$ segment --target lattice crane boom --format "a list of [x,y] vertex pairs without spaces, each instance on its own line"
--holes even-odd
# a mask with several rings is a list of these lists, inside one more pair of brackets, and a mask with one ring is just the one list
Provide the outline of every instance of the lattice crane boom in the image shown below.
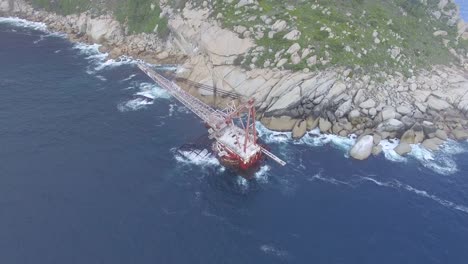
[[[210,137],[216,141],[213,145],[213,150],[217,153],[219,158],[226,163],[235,164],[243,169],[247,169],[257,163],[263,154],[271,158],[284,167],[286,163],[269,151],[257,144],[257,134],[255,124],[255,105],[253,99],[248,100],[248,102],[239,106],[232,104],[226,109],[222,111],[213,108],[187,92],[171,81],[156,72],[146,65],[138,62],[138,67],[154,81],[204,121],[209,128]],[[247,121],[245,125],[241,115],[242,112],[247,112]],[[237,126],[233,119],[237,118],[242,127]]]

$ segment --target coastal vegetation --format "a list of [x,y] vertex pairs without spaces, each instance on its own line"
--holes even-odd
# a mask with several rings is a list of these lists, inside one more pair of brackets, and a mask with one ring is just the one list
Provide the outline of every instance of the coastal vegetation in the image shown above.
[[[360,67],[368,71],[378,70],[397,71],[409,76],[416,69],[436,64],[450,64],[459,62],[454,54],[467,54],[468,42],[458,38],[456,20],[458,13],[456,5],[449,1],[444,6],[440,6],[440,1],[398,0],[394,1],[376,0],[318,0],[314,1],[296,0],[225,1],[221,0],[205,1],[197,0],[190,3],[199,7],[207,7],[213,10],[212,17],[222,23],[225,27],[237,32],[240,36],[253,38],[261,50],[252,51],[237,59],[236,63],[247,68],[260,67],[264,68],[276,67],[294,70],[307,70],[322,69],[331,66]],[[169,34],[167,17],[163,14],[158,0],[107,0],[98,2],[86,0],[30,0],[34,6],[65,15],[91,10],[98,12],[111,12],[118,21],[125,25],[128,33],[158,33],[163,37]],[[167,3],[178,13],[185,5],[187,0],[171,0]],[[287,52],[293,43],[300,48],[296,53]]]
[[[103,0],[99,2],[83,1],[83,6],[75,6],[65,0],[35,0],[12,6],[10,0],[0,0],[0,12],[46,23],[53,30],[67,33],[72,40],[101,44],[100,51],[107,52],[112,60],[128,56],[156,64],[173,63],[183,65],[184,71],[178,72],[183,78],[237,93],[247,97],[255,97],[260,120],[267,128],[280,131],[292,131],[292,137],[298,139],[315,128],[326,134],[330,133],[345,137],[351,135],[363,136],[357,142],[358,149],[366,149],[365,153],[351,153],[353,157],[360,159],[382,152],[381,140],[400,138],[402,143],[394,151],[401,155],[407,154],[413,144],[420,144],[432,151],[437,150],[447,138],[468,140],[468,80],[466,76],[467,62],[468,26],[460,18],[457,8],[451,0],[373,0],[294,1],[264,0],[209,1],[199,0],[185,1],[157,0]],[[161,39],[170,19],[171,37]],[[207,99],[211,95],[200,91],[200,98]]]
[[[344,1],[340,0],[294,1],[262,0],[256,5],[251,4],[241,5],[235,1],[231,2],[219,0],[213,4],[224,26],[240,32],[245,36],[253,37],[259,46],[265,47],[265,52],[246,55],[241,61],[244,66],[252,65],[258,67],[277,65],[285,55],[292,56],[286,52],[294,42],[315,59],[307,61],[307,57],[299,52],[300,59],[285,58],[288,60],[281,66],[295,70],[307,68],[323,68],[331,65],[361,67],[371,70],[375,68],[379,70],[385,69],[401,71],[405,73],[410,72],[415,68],[436,64],[448,64],[456,62],[456,58],[449,53],[450,48],[466,53],[466,41],[458,41],[455,16],[457,12],[455,4],[450,3],[439,10],[439,1],[433,0],[426,1],[406,0],[389,1],[377,0],[360,0]],[[287,36],[293,29],[300,33],[295,36]],[[285,21],[281,26],[278,21]]]
[[161,9],[158,1],[150,0],[109,0],[101,2],[97,2],[86,0],[57,0],[53,1],[49,0],[31,0],[34,7],[43,9],[63,15],[67,15],[79,13],[90,10],[97,13],[101,13],[111,11],[117,20],[122,24],[126,25],[129,33],[149,33],[156,32],[163,36],[168,36],[167,18],[161,15]]

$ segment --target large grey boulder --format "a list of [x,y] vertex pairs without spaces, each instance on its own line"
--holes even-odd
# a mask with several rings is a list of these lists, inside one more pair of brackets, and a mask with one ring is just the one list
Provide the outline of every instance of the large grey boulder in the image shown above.
[[394,108],[392,107],[387,107],[383,109],[381,113],[382,121],[387,121],[385,120],[394,119],[396,117],[396,113]]
[[411,109],[410,107],[403,105],[402,106],[398,106],[396,109],[396,111],[402,115],[406,115],[410,114],[412,110]]
[[350,111],[348,115],[348,120],[351,121],[355,119],[360,117],[360,113],[359,110],[355,109],[351,111]]
[[314,118],[313,116],[309,116],[306,120],[307,127],[307,131],[308,129],[309,131],[314,129],[318,126],[319,120],[318,118]]
[[283,116],[279,117],[272,117],[264,118],[262,119],[262,123],[264,123],[267,128],[276,131],[281,131],[288,132],[292,131],[293,128],[297,121],[297,120],[292,118],[288,116]]
[[398,132],[404,129],[405,125],[400,121],[396,119],[390,119],[378,125],[377,129],[378,131],[393,132]]
[[240,0],[236,6],[234,7],[238,8],[248,5],[258,5],[257,1],[255,0]]
[[336,82],[329,91],[326,97],[327,98],[332,98],[341,94],[346,90],[346,85],[342,82]]
[[294,126],[292,132],[292,138],[295,139],[299,139],[303,137],[307,131],[307,122],[304,120],[298,120]]
[[0,3],[0,12],[6,12],[10,11],[9,0],[1,0]]
[[300,39],[301,35],[301,32],[297,30],[292,30],[292,31],[286,34],[283,38],[285,39],[294,41]]
[[323,118],[320,118],[319,121],[319,128],[322,133],[327,133],[331,129],[332,125],[329,121]]
[[124,35],[119,22],[111,18],[112,17],[103,16],[87,20],[86,27],[86,34],[90,36],[95,42],[102,43],[109,41],[113,39],[120,38]]
[[358,105],[363,102],[364,96],[364,91],[363,89],[359,89],[356,93],[353,100],[354,104]]
[[350,152],[350,156],[358,160],[364,160],[368,158],[371,155],[374,144],[373,143],[373,136],[369,135],[364,135],[366,136],[361,137],[351,149]]
[[467,140],[468,138],[468,131],[466,130],[458,129],[456,129],[452,131],[452,133],[455,138],[455,139],[460,140]]
[[294,43],[294,44],[290,46],[288,50],[285,52],[288,54],[293,54],[298,52],[301,48],[299,44],[298,43]]
[[428,107],[429,107],[437,111],[439,111],[447,109],[451,107],[450,104],[443,100],[434,96],[429,96],[427,103]]
[[438,129],[435,133],[435,136],[440,139],[443,140],[447,140],[448,138],[448,137],[447,133],[443,130]]
[[349,100],[345,102],[341,105],[339,107],[336,111],[335,114],[336,117],[339,118],[344,117],[351,109],[352,105],[352,101],[350,98]]
[[369,99],[365,101],[360,104],[359,107],[362,108],[366,109],[375,107],[376,103],[373,99]]
[[437,129],[434,124],[434,123],[427,121],[423,121],[422,126],[424,133],[427,137],[433,137],[433,136],[437,130]]
[[251,49],[255,44],[251,39],[247,38],[241,38],[235,33],[229,30],[221,28],[215,25],[207,28],[202,32],[200,42],[203,49],[208,53],[215,64],[228,64],[236,58]]
[[275,32],[280,32],[286,29],[287,25],[287,22],[283,20],[277,20],[272,26],[272,30],[277,31]]

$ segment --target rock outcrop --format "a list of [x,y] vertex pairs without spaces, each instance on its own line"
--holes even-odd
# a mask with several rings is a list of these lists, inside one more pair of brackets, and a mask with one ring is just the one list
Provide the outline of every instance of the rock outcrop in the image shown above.
[[[300,40],[302,33],[282,19],[268,21],[262,18],[268,26],[268,31],[239,25],[232,30],[223,27],[208,5],[196,6],[189,3],[176,12],[166,1],[161,1],[161,7],[169,22],[170,36],[163,40],[156,34],[131,34],[109,14],[98,15],[88,12],[65,16],[35,10],[23,0],[0,0],[0,13],[46,22],[52,30],[67,32],[71,40],[98,43],[114,58],[124,55],[143,59],[151,63],[178,63],[186,71],[178,71],[179,76],[200,83],[255,99],[260,120],[270,129],[281,131],[292,131],[293,138],[300,138],[309,130],[318,127],[322,133],[332,133],[344,136],[354,134],[361,137],[352,151],[359,159],[381,151],[378,146],[381,139],[400,136],[402,144],[397,150],[402,154],[407,153],[409,144],[422,144],[432,149],[440,143],[436,138],[442,140],[449,138],[468,140],[468,76],[462,62],[457,66],[434,65],[430,70],[414,70],[408,77],[400,73],[390,74],[378,71],[370,77],[361,67],[347,68],[330,66],[325,69],[314,70],[317,65],[326,65],[327,59],[314,54],[314,47],[304,45]],[[260,33],[272,38],[278,33],[290,44],[283,50],[276,53],[274,60],[265,60],[263,69],[245,60],[248,55],[258,60],[268,49],[255,43]],[[245,0],[236,3],[236,8],[259,8],[257,1]],[[202,90],[191,90],[192,93],[207,101],[212,100],[214,93]],[[302,62],[310,67],[301,71],[284,70],[288,62],[296,65]],[[402,51],[396,46],[389,50],[395,60],[402,57]],[[217,98],[220,108],[228,101],[224,98]],[[374,37],[382,45],[383,38],[376,31]],[[466,33],[466,26],[460,25],[460,37]],[[436,38],[443,38],[445,33],[437,31]],[[370,144],[369,137],[376,141]]]
[[373,141],[373,136],[369,135],[368,135],[361,137],[351,149],[350,152],[350,156],[354,158],[354,159],[361,160],[367,159],[371,154],[373,149],[374,144]]

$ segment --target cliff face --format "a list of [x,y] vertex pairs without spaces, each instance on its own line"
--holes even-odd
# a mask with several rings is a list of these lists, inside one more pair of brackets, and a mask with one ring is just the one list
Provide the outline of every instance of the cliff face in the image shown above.
[[[125,55],[141,58],[153,63],[181,63],[186,70],[179,73],[190,80],[233,91],[248,97],[255,97],[263,123],[272,129],[293,131],[294,137],[300,137],[309,129],[319,128],[323,133],[373,135],[375,146],[382,139],[416,133],[421,126],[425,127],[423,135],[411,143],[418,143],[445,134],[462,140],[466,135],[468,104],[468,78],[465,68],[465,24],[459,20],[456,6],[450,1],[411,1],[415,6],[390,6],[391,13],[381,13],[380,1],[354,1],[368,10],[330,8],[329,1],[299,2],[297,7],[280,5],[274,0],[258,2],[254,0],[175,3],[171,1],[147,2],[148,14],[158,16],[157,20],[147,20],[156,25],[149,33],[137,33],[129,28],[152,28],[133,25],[130,16],[124,17],[123,23],[117,20],[118,7],[106,8],[107,1],[103,1],[100,6],[88,6],[88,10],[65,16],[35,9],[26,1],[0,0],[0,13],[46,22],[52,29],[67,32],[73,40],[102,43],[102,49],[114,57]],[[407,36],[411,31],[396,28],[395,15],[409,23],[416,21],[431,23],[419,36]],[[306,12],[321,13],[316,21],[306,20]],[[421,38],[437,49],[425,46],[412,38]],[[200,91],[200,96],[208,100],[213,95]],[[166,26],[170,34],[161,34],[161,25]],[[167,24],[161,23],[161,17],[167,18]],[[381,14],[382,18],[375,17],[375,13]]]

